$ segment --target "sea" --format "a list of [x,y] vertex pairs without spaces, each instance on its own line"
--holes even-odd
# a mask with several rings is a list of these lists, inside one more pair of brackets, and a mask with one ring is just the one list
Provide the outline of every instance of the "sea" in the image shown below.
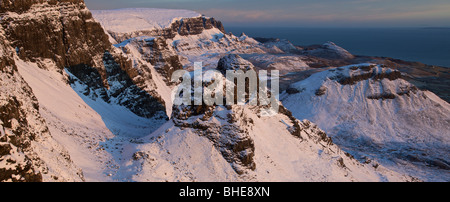
[[450,28],[429,27],[427,28],[310,28],[276,27],[227,27],[226,31],[238,36],[242,33],[252,37],[258,37],[288,39],[295,45],[304,46],[320,44],[331,41],[342,47],[355,55],[376,56],[389,57],[409,61],[415,61],[437,66],[450,67]]

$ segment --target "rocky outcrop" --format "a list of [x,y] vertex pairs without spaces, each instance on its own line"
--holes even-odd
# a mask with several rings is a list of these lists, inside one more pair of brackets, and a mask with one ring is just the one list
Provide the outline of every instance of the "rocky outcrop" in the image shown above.
[[118,64],[114,58],[109,52],[105,52],[103,59],[106,70],[108,80],[109,88],[108,90],[110,97],[114,98],[115,103],[126,107],[136,114],[140,116],[149,118],[154,117],[161,119],[166,119],[167,117],[165,113],[163,113],[165,109],[160,99],[150,95],[149,93],[136,86],[132,79],[132,74],[127,72],[122,69],[120,64]]
[[[243,107],[235,105],[223,106],[208,106],[204,103],[198,106],[192,105],[187,106],[183,105],[173,107],[172,120],[177,127],[184,128],[191,128],[196,130],[196,133],[209,139],[226,160],[230,163],[234,170],[240,175],[247,173],[247,170],[256,170],[256,165],[253,159],[255,150],[254,142],[249,135],[249,129],[253,122],[243,111]],[[246,64],[247,66],[243,69],[253,68],[253,64],[233,54],[228,56],[223,57],[219,63],[220,71],[239,69],[240,65]],[[204,82],[202,87],[207,87],[211,83]],[[220,78],[225,80],[225,77]],[[220,120],[218,123],[216,120]]]
[[[253,159],[255,150],[254,142],[250,137],[248,129],[253,121],[244,114],[245,113],[240,112],[241,108],[237,106],[227,106],[226,108],[223,106],[183,106],[174,106],[172,117],[175,126],[182,128],[191,128],[196,130],[196,133],[209,139],[221,153],[224,159],[228,161],[236,172],[241,175],[245,173],[247,169],[252,170],[256,169],[256,165]],[[218,115],[218,111],[226,110],[226,114]],[[217,123],[215,120],[221,120],[221,123]]]
[[[0,64],[2,77],[0,83],[2,87],[0,101],[0,160],[0,181],[42,181],[42,174],[34,164],[37,160],[31,151],[31,141],[35,140],[37,135],[44,133],[48,133],[48,129],[43,126],[41,131],[35,131],[26,117],[31,116],[41,122],[41,124],[45,125],[44,121],[39,117],[38,110],[38,103],[29,86],[23,80],[13,81],[13,79],[18,77],[16,68],[13,61],[10,59],[3,57]],[[9,91],[5,89],[12,90],[13,86],[10,85],[17,85],[19,92]],[[29,96],[28,103],[24,96]]]
[[171,29],[172,29],[172,33],[177,33],[181,35],[182,36],[192,35],[196,35],[201,34],[204,30],[208,30],[213,28],[217,28],[218,29],[223,33],[225,33],[225,29],[220,21],[217,21],[213,18],[208,18],[203,16],[203,17],[183,19],[172,24]]
[[109,103],[116,104],[127,107],[131,111],[137,115],[148,118],[155,117],[159,119],[167,119],[165,112],[164,114],[165,108],[160,98],[152,96],[147,92],[138,87],[131,78],[129,73],[122,69],[121,66],[109,52],[105,52],[103,59],[106,72],[107,82],[109,86],[107,88],[102,85],[100,74],[97,69],[87,66],[83,66],[71,67],[67,69],[71,74],[69,78],[71,85],[76,85],[81,84],[83,90],[80,92],[94,100],[100,98]]
[[151,64],[155,69],[163,78],[166,83],[170,85],[171,76],[174,71],[178,70],[183,68],[178,55],[173,49],[166,41],[164,38],[160,37],[156,38],[151,37],[145,38],[147,37],[142,38],[136,37],[138,38],[129,39],[127,43],[123,45],[118,44],[117,46],[121,48],[124,52],[128,54],[129,50],[127,49],[126,45],[130,43],[137,48],[142,57],[140,58],[147,62]]
[[[390,69],[379,68],[378,69],[376,65],[363,65],[359,66],[353,66],[349,69],[351,73],[348,75],[339,74],[335,77],[331,78],[337,80],[340,84],[345,85],[353,85],[361,81],[370,79],[375,80],[381,80],[385,79],[394,80],[402,78],[402,74],[398,71],[397,71]],[[339,68],[336,70],[340,70]]]
[[250,62],[244,59],[238,55],[236,54],[229,54],[229,55],[222,57],[219,61],[217,66],[217,70],[221,72],[222,74],[226,75],[226,71],[230,70],[232,71],[236,71],[241,70],[244,72],[251,70],[255,70],[255,69],[254,65]]

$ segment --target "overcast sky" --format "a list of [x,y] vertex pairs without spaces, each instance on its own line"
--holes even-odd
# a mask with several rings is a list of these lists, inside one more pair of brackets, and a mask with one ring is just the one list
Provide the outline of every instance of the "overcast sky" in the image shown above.
[[159,8],[186,9],[195,11],[219,19],[227,26],[281,26],[304,27],[416,27],[450,27],[450,0],[84,0],[90,10],[99,10],[123,8],[138,8],[142,7]]

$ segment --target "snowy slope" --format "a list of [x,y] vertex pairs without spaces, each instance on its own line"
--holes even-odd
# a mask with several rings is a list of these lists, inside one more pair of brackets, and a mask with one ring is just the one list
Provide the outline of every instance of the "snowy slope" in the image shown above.
[[138,31],[149,31],[151,30],[168,28],[172,23],[183,18],[187,18],[200,17],[201,15],[196,12],[188,10],[145,8],[126,8],[128,9],[105,10],[91,10],[93,17],[102,24],[103,27],[107,28],[108,31],[119,33],[128,33]]
[[417,176],[425,180],[449,180],[449,164],[450,116],[450,105],[430,92],[418,90],[415,86],[400,78],[400,73],[393,70],[372,64],[363,64],[337,68],[315,74],[303,81],[291,85],[290,93],[284,93],[281,97],[283,104],[292,111],[295,117],[301,119],[308,119],[315,123],[324,130],[342,147],[360,159],[367,157],[376,159],[394,169]]
[[[186,120],[176,119],[167,123],[156,132],[139,140],[141,144],[128,146],[124,156],[123,169],[130,171],[124,180],[141,181],[405,181],[414,179],[391,171],[379,165],[375,161],[365,164],[360,163],[346,154],[328,140],[315,125],[307,121],[299,122],[301,129],[300,138],[291,134],[293,126],[292,121],[288,116],[281,114],[270,117],[257,117],[258,108],[234,106],[230,108],[220,107],[213,109],[212,116],[202,114],[190,117]],[[228,150],[229,144],[235,149]],[[232,152],[236,150],[245,149],[236,153]],[[243,163],[243,159],[250,162]],[[180,127],[180,123],[185,127]]]
[[[60,74],[56,72],[39,69],[35,64],[25,62],[18,60],[18,67],[19,71],[30,85],[35,93],[40,105],[40,110],[47,123],[54,138],[68,150],[72,160],[82,169],[87,181],[96,180],[105,180],[104,175],[101,168],[103,167],[101,160],[106,161],[111,158],[104,152],[94,152],[97,148],[99,142],[104,141],[108,138],[114,138],[113,134],[109,131],[103,122],[101,117],[84,102],[70,87],[65,81],[65,78]],[[91,146],[91,150],[87,149]]]
[[122,106],[105,102],[101,99],[94,100],[90,97],[83,95],[84,86],[80,83],[76,83],[71,87],[67,82],[68,74],[62,75],[55,70],[55,65],[50,62],[46,63],[49,70],[42,70],[36,64],[22,61],[17,58],[18,69],[33,90],[40,104],[40,110],[48,125],[50,131],[55,139],[68,150],[71,158],[75,164],[82,169],[86,181],[110,181],[115,180],[111,175],[118,171],[117,163],[120,159],[122,149],[121,145],[125,142],[127,143],[137,138],[150,134],[163,124],[162,120],[149,119],[137,116],[128,109]]
[[14,58],[15,56],[13,48],[9,46],[9,41],[4,38],[4,31],[0,28],[0,138],[0,181],[18,182],[29,181],[35,182],[44,181],[82,181],[84,178],[81,170],[71,159],[67,149],[56,141],[39,109],[40,104],[30,86],[18,71],[20,64],[15,62]]

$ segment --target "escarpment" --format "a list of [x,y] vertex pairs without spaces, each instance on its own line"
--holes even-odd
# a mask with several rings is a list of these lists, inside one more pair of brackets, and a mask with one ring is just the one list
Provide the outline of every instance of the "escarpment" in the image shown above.
[[[111,43],[107,34],[99,23],[95,21],[91,13],[82,0],[47,1],[39,0],[32,1],[20,0],[13,3],[9,1],[3,1],[1,25],[5,31],[5,35],[15,49],[18,56],[23,60],[35,62],[43,69],[48,68],[47,61],[54,63],[60,72],[66,69],[75,75],[80,82],[86,84],[89,91],[98,91],[98,96],[94,93],[91,97],[101,96],[107,102],[109,97],[118,97],[121,93],[114,93],[108,88],[129,89],[133,95],[137,97],[139,101],[133,104],[133,100],[124,95],[118,103],[128,108],[140,116],[148,117],[154,115],[165,104],[154,91],[154,87],[147,85],[151,85],[151,75],[145,75],[150,81],[148,82],[142,80],[139,72],[133,66],[133,62],[127,57],[115,50]],[[136,103],[146,103],[146,106],[156,108],[141,111],[137,109]],[[127,82],[117,82],[114,78],[119,76]],[[120,83],[120,88],[114,85]],[[83,92],[89,94],[91,92]]]
[[50,59],[54,61],[61,70],[65,67],[83,64],[91,66],[101,66],[101,57],[105,51],[111,49],[111,44],[108,40],[108,38],[100,24],[96,22],[82,0],[66,0],[60,1],[50,0],[46,1],[42,0],[20,0],[18,1],[2,1],[2,9],[0,10],[2,18],[1,25],[4,29],[7,37],[12,43],[18,54],[21,58],[32,61],[39,61],[45,59]]
[[203,16],[199,17],[185,18],[172,22],[168,27],[162,28],[155,28],[147,30],[143,30],[128,32],[117,32],[109,30],[108,32],[117,42],[121,42],[138,36],[145,36],[162,37],[165,39],[173,39],[177,35],[183,36],[196,35],[201,34],[204,30],[208,30],[216,28],[225,34],[225,29],[222,23],[216,19]]

